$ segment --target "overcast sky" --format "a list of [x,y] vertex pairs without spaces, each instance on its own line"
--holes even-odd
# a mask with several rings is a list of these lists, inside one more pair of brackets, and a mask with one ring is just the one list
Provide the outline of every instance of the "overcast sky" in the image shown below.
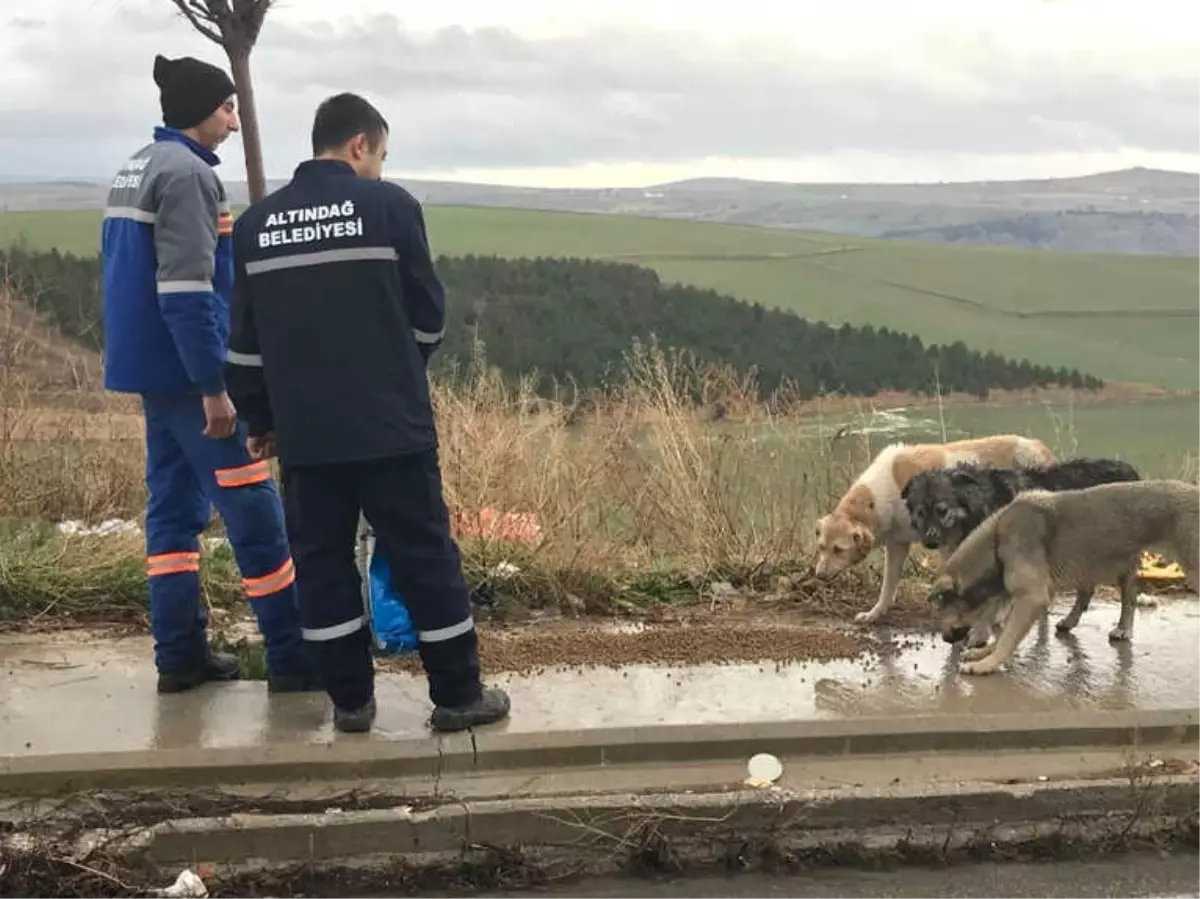
[[[392,124],[389,175],[548,185],[641,185],[704,174],[785,180],[912,181],[1072,175],[1133,165],[1200,170],[1200,0],[728,0],[436,0],[279,0],[266,24],[253,60],[269,175],[284,178],[307,153],[311,114],[322,97],[341,90],[360,91],[378,105]],[[0,92],[0,177],[108,176],[161,119],[150,67],[155,51],[225,63],[220,49],[192,32],[167,0],[0,0],[0,48],[6,89]],[[236,137],[223,148],[225,180],[245,176]]]

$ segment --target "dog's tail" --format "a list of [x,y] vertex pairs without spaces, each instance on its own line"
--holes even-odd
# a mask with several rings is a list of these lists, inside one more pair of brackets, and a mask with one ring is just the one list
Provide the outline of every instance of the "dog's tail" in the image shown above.
[[1054,492],[1081,489],[1108,483],[1137,481],[1142,479],[1137,469],[1127,462],[1115,459],[1081,457],[1068,460],[1040,469],[1030,469],[1024,473],[1026,478],[1035,488]]

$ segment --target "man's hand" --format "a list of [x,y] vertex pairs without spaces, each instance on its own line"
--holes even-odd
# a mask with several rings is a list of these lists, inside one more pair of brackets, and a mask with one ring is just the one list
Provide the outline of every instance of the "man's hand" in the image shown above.
[[249,455],[256,461],[273,458],[277,453],[274,432],[270,432],[258,437],[250,436],[246,444]]
[[236,410],[226,391],[222,391],[219,395],[203,397],[203,404],[206,420],[206,425],[202,433],[206,437],[214,439],[220,439],[232,436],[236,432],[237,416]]

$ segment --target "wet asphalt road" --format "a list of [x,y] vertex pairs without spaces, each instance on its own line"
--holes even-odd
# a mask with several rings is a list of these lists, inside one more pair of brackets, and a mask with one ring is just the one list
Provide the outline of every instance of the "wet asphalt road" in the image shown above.
[[973,899],[977,897],[1147,897],[1200,897],[1200,856],[1186,852],[1166,855],[1155,853],[1115,856],[1098,861],[963,865],[941,870],[910,868],[888,871],[823,870],[782,878],[753,875],[691,879],[661,882],[638,879],[604,879],[584,881],[520,895],[544,897],[623,897],[713,899],[728,897],[907,897],[944,897],[948,899]]

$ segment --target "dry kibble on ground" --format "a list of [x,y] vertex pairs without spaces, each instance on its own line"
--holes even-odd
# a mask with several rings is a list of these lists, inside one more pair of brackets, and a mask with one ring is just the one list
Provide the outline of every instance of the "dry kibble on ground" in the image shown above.
[[[498,629],[480,626],[480,652],[482,668],[489,673],[531,674],[548,667],[617,667],[634,664],[673,666],[765,662],[821,661],[855,658],[882,648],[871,634],[817,625],[764,626],[761,622],[735,619],[710,623],[673,622],[649,624],[638,630],[618,630],[601,623],[570,624]],[[416,671],[416,659],[404,659],[392,664]]]

